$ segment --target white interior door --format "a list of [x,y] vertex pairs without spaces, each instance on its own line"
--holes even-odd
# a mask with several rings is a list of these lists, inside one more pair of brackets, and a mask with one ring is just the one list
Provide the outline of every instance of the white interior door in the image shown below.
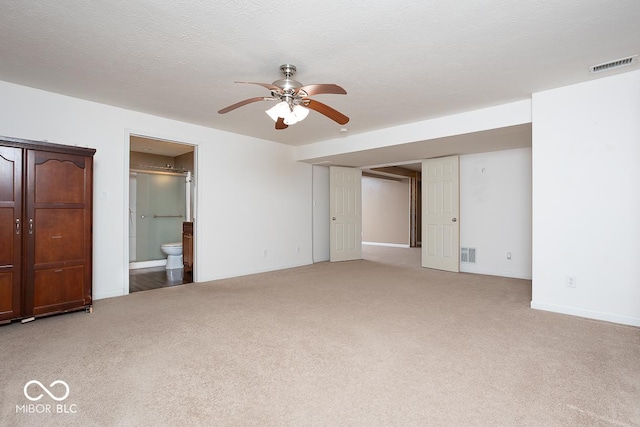
[[362,242],[361,181],[362,171],[359,169],[331,166],[330,171],[330,262],[362,259]]
[[422,169],[422,267],[457,272],[459,271],[459,156],[451,156],[435,159],[423,160]]

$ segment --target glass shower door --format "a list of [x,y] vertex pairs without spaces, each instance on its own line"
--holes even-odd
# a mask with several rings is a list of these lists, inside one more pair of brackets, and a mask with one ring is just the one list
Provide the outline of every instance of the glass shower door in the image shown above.
[[165,259],[165,257],[160,248],[161,244],[182,241],[182,224],[186,216],[186,195],[185,176],[181,175],[158,174],[137,172],[136,191],[136,262]]

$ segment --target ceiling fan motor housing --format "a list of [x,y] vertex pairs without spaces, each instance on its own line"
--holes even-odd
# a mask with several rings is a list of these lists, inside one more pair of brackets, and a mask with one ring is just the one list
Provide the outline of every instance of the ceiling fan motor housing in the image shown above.
[[285,78],[273,82],[273,85],[282,88],[283,92],[287,93],[291,93],[303,86],[302,83],[291,78],[295,73],[297,69],[294,65],[290,64],[284,64],[280,66],[280,70]]

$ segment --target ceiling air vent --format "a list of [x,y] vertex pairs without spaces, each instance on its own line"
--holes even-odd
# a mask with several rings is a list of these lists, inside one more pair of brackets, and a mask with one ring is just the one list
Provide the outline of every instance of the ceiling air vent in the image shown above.
[[637,54],[632,56],[627,57],[605,63],[594,65],[589,67],[589,71],[592,73],[595,73],[607,71],[617,68],[630,65],[637,62],[638,56]]

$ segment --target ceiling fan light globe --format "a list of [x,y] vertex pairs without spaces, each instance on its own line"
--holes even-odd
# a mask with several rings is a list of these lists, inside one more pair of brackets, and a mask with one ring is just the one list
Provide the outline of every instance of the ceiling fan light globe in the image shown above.
[[292,125],[298,122],[299,121],[296,116],[293,112],[289,112],[284,118],[284,123],[287,125]]
[[272,119],[276,123],[279,117],[283,117],[284,118],[286,113],[290,110],[286,102],[280,102],[275,105],[269,109],[265,111]]
[[276,105],[278,116],[284,118],[289,114],[291,113],[290,107],[289,106],[287,102],[283,101],[281,102],[280,102]]
[[300,105],[296,105],[293,110],[293,113],[298,121],[301,121],[305,119],[309,113],[309,109],[305,107]]

